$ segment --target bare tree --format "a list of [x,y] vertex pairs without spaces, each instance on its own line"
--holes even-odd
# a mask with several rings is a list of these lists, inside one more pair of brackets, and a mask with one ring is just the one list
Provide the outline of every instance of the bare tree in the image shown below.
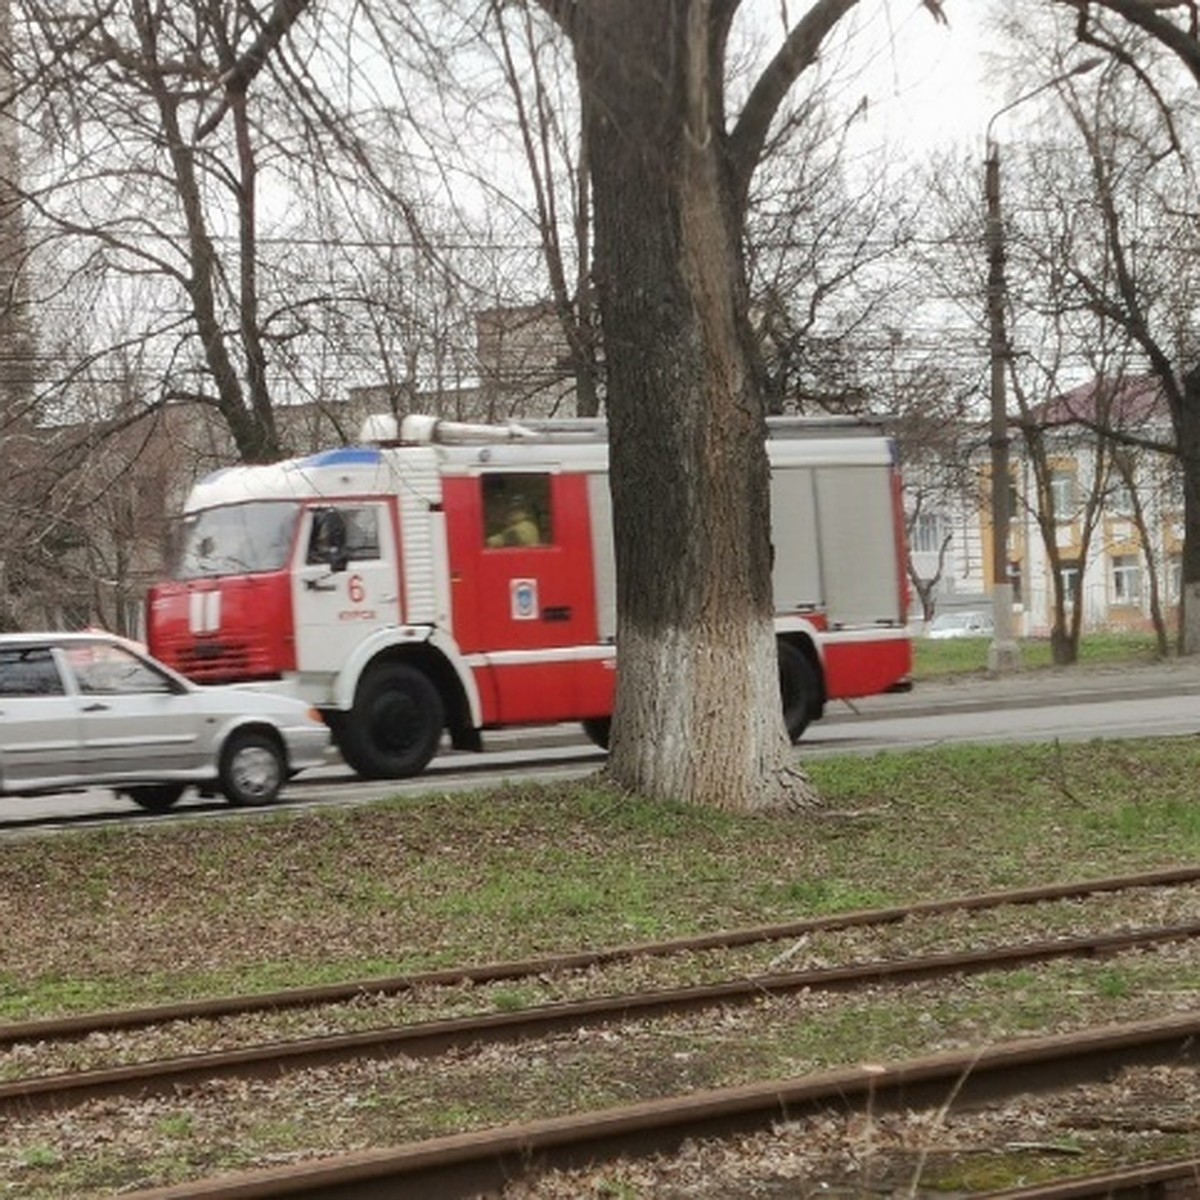
[[569,68],[552,28],[536,8],[491,0],[490,8],[503,77],[512,100],[520,148],[532,188],[532,208],[554,311],[566,349],[565,368],[574,382],[576,411],[579,416],[596,416],[600,411],[604,390],[603,365],[591,277],[592,263],[590,167],[583,143],[571,132],[578,128],[577,107],[566,92],[576,81],[565,78]]
[[[335,275],[342,257],[330,248],[352,243],[352,218],[367,195],[403,214],[415,255],[431,253],[393,168],[382,168],[381,144],[395,165],[397,104],[388,113],[354,63],[359,36],[352,22],[303,0],[277,0],[266,8],[247,0],[225,0],[209,5],[133,3],[116,7],[97,0],[13,0],[14,31],[6,51],[10,87],[0,101],[5,112],[21,122],[31,148],[22,177],[9,181],[38,234],[44,305],[71,303],[91,279],[101,282],[100,308],[122,304],[125,293],[155,288],[137,327],[123,331],[156,346],[159,380],[144,404],[187,401],[213,409],[230,432],[240,459],[273,460],[285,449],[276,417],[278,405],[309,397],[289,353],[324,323],[312,314],[369,302]],[[313,243],[310,216],[341,203],[341,242]],[[69,396],[70,373],[82,364],[60,363],[43,378],[47,389]],[[351,65],[343,102],[330,101],[340,45]],[[96,337],[87,353],[93,362],[118,349]],[[80,312],[81,324],[92,324],[95,311]]]
[[[1113,247],[1119,297],[1110,308],[1111,315],[1126,322],[1132,336],[1142,345],[1162,385],[1170,410],[1183,477],[1185,535],[1182,562],[1182,611],[1180,649],[1186,654],[1200,653],[1200,345],[1195,338],[1172,354],[1153,332],[1144,296],[1139,294],[1129,257],[1121,251],[1119,212],[1111,205],[1105,212],[1106,227]],[[1117,17],[1128,28],[1139,30],[1166,49],[1185,68],[1196,84],[1200,84],[1200,25],[1194,0],[1051,0],[1055,5],[1074,10],[1076,38],[1111,54],[1114,62],[1132,71],[1155,104],[1173,149],[1181,150],[1172,97],[1165,94],[1153,57],[1121,35],[1124,31],[1105,22],[1105,16]],[[1184,218],[1194,226],[1198,218],[1194,208]],[[1092,157],[1099,172],[1104,160]]]

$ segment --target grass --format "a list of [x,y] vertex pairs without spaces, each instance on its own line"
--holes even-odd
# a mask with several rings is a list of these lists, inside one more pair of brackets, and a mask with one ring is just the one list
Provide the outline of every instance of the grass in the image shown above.
[[[914,641],[914,677],[918,679],[944,678],[958,674],[977,674],[987,671],[990,639],[982,638],[932,640],[918,636]],[[1080,641],[1078,667],[1091,667],[1154,662],[1158,658],[1156,642],[1152,634],[1122,633],[1088,633]],[[1054,667],[1050,643],[1048,638],[1026,638],[1019,641],[1020,660],[1023,671]]]
[[0,981],[0,1019],[389,974],[672,936],[970,892],[1132,871],[1200,858],[1200,814],[1194,802],[1200,743],[1188,738],[1138,742],[1010,747],[974,746],[814,760],[808,768],[826,806],[817,816],[740,816],[618,797],[595,781],[551,788],[509,786],[487,793],[398,800],[347,810],[80,833],[6,845],[0,860],[0,942],[6,949]]

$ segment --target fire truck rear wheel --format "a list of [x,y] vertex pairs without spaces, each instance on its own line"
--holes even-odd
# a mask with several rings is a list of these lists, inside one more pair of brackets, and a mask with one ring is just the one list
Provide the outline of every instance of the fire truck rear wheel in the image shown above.
[[440,693],[426,675],[414,667],[400,664],[378,666],[369,671],[360,682],[351,714],[341,731],[340,747],[347,762],[359,775],[368,778],[404,778],[420,773],[436,752],[444,725],[444,709]]
[[585,734],[595,745],[604,750],[608,750],[611,725],[611,718],[591,718],[582,720],[582,727]]
[[788,642],[778,641],[778,654],[780,689],[785,724],[789,738],[793,744],[800,739],[811,720],[817,706],[818,686],[816,674],[808,657],[800,650]]

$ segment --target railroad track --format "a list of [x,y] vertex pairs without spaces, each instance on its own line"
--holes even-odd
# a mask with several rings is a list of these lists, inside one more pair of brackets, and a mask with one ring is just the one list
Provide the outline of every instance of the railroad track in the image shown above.
[[[1189,1018],[1109,1032],[1111,1040],[1037,1039],[1005,1048],[993,1062],[993,1048],[964,1056],[943,1055],[865,1072],[845,1071],[717,1093],[699,1093],[601,1113],[443,1139],[271,1173],[150,1193],[146,1196],[377,1195],[435,1196],[474,1195],[487,1172],[520,1172],[521,1165],[556,1166],[644,1148],[666,1152],[681,1139],[753,1128],[822,1105],[855,1103],[854,1095],[895,1095],[895,1104],[941,1103],[954,1091],[965,1101],[978,1096],[988,1079],[1056,1082],[1120,1062],[1190,1062],[1196,1029]],[[218,1078],[275,1079],[290,1070],[399,1055],[416,1058],[498,1042],[543,1038],[569,1030],[756,1003],[763,998],[797,992],[842,991],[1009,969],[1054,959],[1105,956],[1197,937],[1199,922],[785,973],[775,972],[700,986],[600,997],[506,1012],[250,1046],[56,1075],[33,1076],[0,1083],[0,1117],[63,1108],[97,1097],[186,1096],[189,1087]],[[566,955],[244,997],[0,1026],[0,1044],[44,1043],[179,1021],[325,1004],[388,991],[501,981],[572,971],[628,960],[802,938],[813,932],[889,925],[919,917],[1085,897],[1126,890],[1182,886],[1200,879],[1200,866],[994,893]],[[1071,1056],[1093,1063],[1070,1067]]]
[[[688,1140],[730,1136],[832,1109],[878,1114],[891,1111],[976,1105],[1042,1088],[1059,1090],[1072,1084],[1099,1079],[1129,1064],[1197,1062],[1200,1016],[1187,1016],[1065,1035],[1027,1039],[960,1052],[939,1054],[892,1064],[830,1071],[797,1079],[693,1093],[606,1110],[447,1137],[276,1168],[268,1168],[129,1194],[126,1200],[247,1200],[251,1197],[305,1197],[311,1200],[444,1200],[500,1194],[505,1184],[533,1172],[573,1169],[620,1157],[672,1154]],[[1167,1191],[1135,1190],[1179,1185],[1170,1195],[1197,1195],[1195,1161],[1129,1169],[1094,1179],[998,1195],[1052,1197],[1116,1195],[1123,1185],[1134,1195],[1167,1195]]]
[[1143,1200],[1148,1197],[1172,1198],[1179,1200],[1200,1196],[1200,1158],[1189,1158],[1126,1168],[1059,1182],[989,1193],[989,1200]]
[[762,975],[716,984],[628,994],[540,1006],[521,1010],[268,1043],[99,1069],[17,1079],[0,1084],[0,1113],[57,1107],[99,1097],[171,1094],[206,1080],[224,1078],[270,1079],[286,1071],[330,1066],[349,1061],[402,1055],[418,1059],[493,1043],[526,1041],[578,1030],[759,1002],[763,998],[803,992],[845,990],[1025,967],[1067,957],[1093,957],[1158,946],[1200,936],[1200,921],[1188,924],[1052,940],[818,970]]

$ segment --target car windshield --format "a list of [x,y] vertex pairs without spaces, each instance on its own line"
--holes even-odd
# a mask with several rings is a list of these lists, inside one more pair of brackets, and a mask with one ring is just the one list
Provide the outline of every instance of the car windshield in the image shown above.
[[186,517],[183,522],[173,577],[180,580],[229,575],[259,573],[278,570],[285,565],[290,552],[300,507],[293,503],[272,501],[242,504],[204,510]]

